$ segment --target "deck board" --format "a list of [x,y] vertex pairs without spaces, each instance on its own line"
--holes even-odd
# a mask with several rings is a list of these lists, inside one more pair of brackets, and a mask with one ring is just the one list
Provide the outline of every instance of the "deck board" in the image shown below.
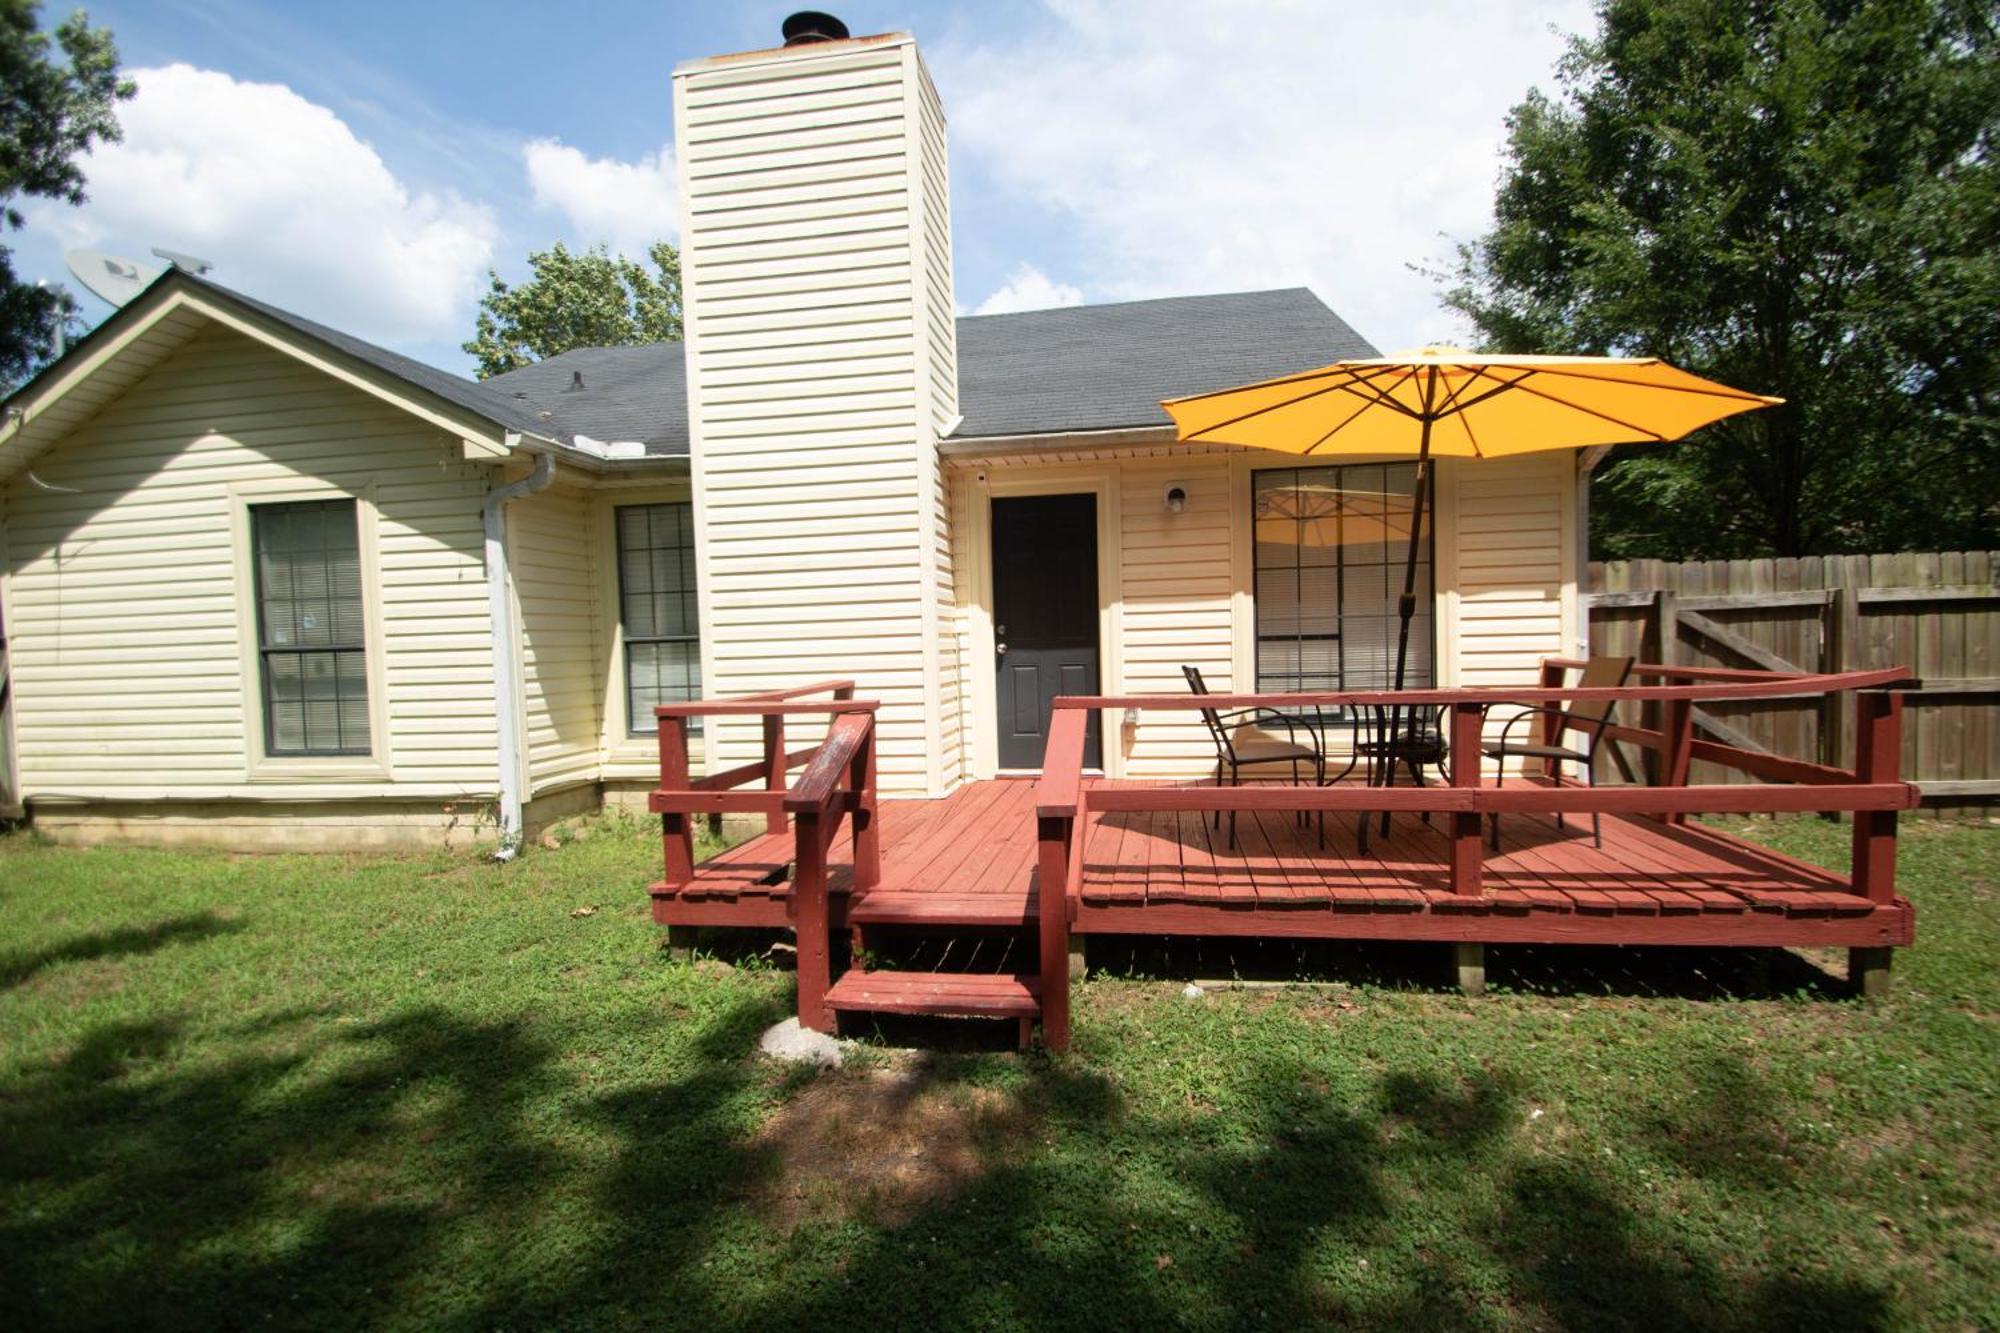
[[[1887,932],[1900,942],[1912,930],[1907,903],[1879,904],[1853,894],[1845,876],[1757,847],[1707,825],[1673,826],[1645,817],[1603,817],[1603,847],[1593,847],[1588,819],[1573,819],[1560,831],[1546,815],[1503,816],[1499,851],[1484,850],[1482,894],[1453,894],[1445,829],[1406,812],[1394,815],[1387,835],[1374,826],[1363,850],[1353,813],[1328,816],[1322,845],[1317,820],[1300,821],[1287,811],[1241,811],[1235,847],[1202,811],[1087,813],[1078,826],[1085,843],[1081,904],[1087,929],[1194,934],[1222,923],[1237,933],[1449,937],[1511,939],[1725,939],[1735,930],[1777,939],[1788,926],[1803,942]],[[924,921],[926,901],[992,922],[1031,921],[1038,900],[1035,783],[1030,779],[969,783],[941,800],[884,800],[879,813],[882,839],[881,920]],[[655,885],[656,919],[715,923],[781,920],[791,885],[760,882],[790,864],[794,849],[790,833],[758,835],[699,866],[694,881],[678,892]],[[851,891],[851,840],[845,827],[829,851],[829,874],[837,894]]]

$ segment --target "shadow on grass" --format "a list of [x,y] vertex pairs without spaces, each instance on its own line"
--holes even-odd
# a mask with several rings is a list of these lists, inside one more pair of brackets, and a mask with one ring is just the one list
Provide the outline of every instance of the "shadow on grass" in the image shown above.
[[[1487,977],[1491,987],[1541,994],[1706,1000],[1761,999],[1802,996],[1826,1001],[1851,997],[1849,985],[1798,954],[1779,948],[1504,944],[1486,946]],[[1087,941],[1092,973],[1182,981],[1319,982],[1441,993],[1457,989],[1449,945],[1431,942],[1117,936],[1097,935]]]
[[[1492,1321],[1486,1302],[1503,1297],[1523,1323],[1551,1327],[1874,1327],[1889,1321],[1882,1293],[1859,1280],[1754,1273],[1617,1195],[1588,1161],[1519,1149],[1524,1094],[1503,1076],[1400,1071],[1342,1094],[1302,1062],[1255,1047],[1232,1055],[1229,1110],[1205,1119],[1132,1097],[1078,1059],[1002,1062],[1004,1098],[1033,1133],[988,1156],[980,1173],[894,1227],[834,1215],[778,1227],[757,1208],[781,1163],[756,1126],[771,1076],[746,1056],[783,1005],[773,998],[735,1003],[693,1022],[650,1079],[599,1094],[579,1093],[571,1057],[514,1021],[478,1022],[430,1007],[365,1025],[298,1013],[289,1049],[189,1067],[174,1023],[106,1023],[0,1103],[0,1198],[36,1201],[0,1216],[0,1278],[18,1327],[428,1326],[433,1327],[1223,1327],[1341,1322],[1376,1327],[1463,1327]],[[1772,1096],[1725,1069],[1697,1072],[1689,1134],[1720,1133],[1743,1118],[1739,1098]],[[1405,1276],[1372,1286],[1354,1279],[1356,1253],[1405,1243],[1409,1227],[1429,1227]],[[1413,1191],[1485,1183],[1445,1225],[1413,1206]],[[943,1057],[926,1076],[947,1085],[993,1078],[992,1059]]]
[[88,933],[41,949],[0,955],[0,990],[11,989],[25,983],[45,969],[58,964],[151,953],[169,945],[202,940],[244,929],[241,922],[222,918],[209,911],[161,920],[146,926],[125,927]]

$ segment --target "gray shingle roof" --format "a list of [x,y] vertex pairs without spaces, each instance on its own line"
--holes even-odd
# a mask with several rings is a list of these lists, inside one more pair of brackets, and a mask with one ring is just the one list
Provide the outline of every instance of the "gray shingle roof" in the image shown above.
[[[683,344],[675,342],[637,346],[576,349],[483,381],[488,389],[521,399],[538,409],[548,411],[569,431],[607,444],[640,442],[652,456],[686,456],[689,448]],[[583,375],[582,389],[571,390],[576,374]]]
[[171,267],[161,280],[170,275],[250,309],[503,428],[568,443],[570,435],[560,424],[541,415],[542,405],[521,400],[483,383],[450,373],[269,304],[199,276]]
[[[1170,424],[1158,400],[1303,370],[1343,358],[1375,355],[1375,350],[1307,289],[1172,298],[962,318],[957,321],[961,421],[953,438],[1047,435]],[[603,444],[640,443],[651,457],[685,457],[689,449],[683,345],[678,343],[578,349],[481,382],[454,375],[183,271],[171,269],[156,282],[183,281],[249,309],[499,426],[572,446],[585,437]]]
[[[1222,388],[1318,366],[1338,359],[1376,355],[1376,350],[1306,288],[1174,298],[961,318],[957,322],[962,422],[954,437],[1028,436],[1170,424],[1159,399]],[[684,356],[680,343],[634,347],[577,349],[484,382],[488,388],[521,395],[570,431],[608,443],[639,441],[651,455],[684,455],[688,450]],[[581,390],[571,390],[576,374],[584,377]]]
[[1378,355],[1376,350],[1306,288],[1174,298],[967,318],[958,320],[959,400],[964,419],[955,437],[1020,436],[1170,424],[1159,399],[1214,390],[1315,367],[1337,360]]

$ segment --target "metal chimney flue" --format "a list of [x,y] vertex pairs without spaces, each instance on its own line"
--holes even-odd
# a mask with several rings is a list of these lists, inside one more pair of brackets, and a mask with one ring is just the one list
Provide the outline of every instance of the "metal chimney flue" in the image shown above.
[[847,39],[850,35],[847,26],[835,16],[816,11],[799,11],[783,20],[781,28],[785,47]]

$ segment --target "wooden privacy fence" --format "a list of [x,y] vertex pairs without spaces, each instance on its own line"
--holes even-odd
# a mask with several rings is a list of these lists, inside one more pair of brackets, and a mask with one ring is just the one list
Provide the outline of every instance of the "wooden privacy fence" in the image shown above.
[[[1926,807],[1939,812],[1988,814],[2000,790],[2000,553],[1980,551],[1681,562],[1646,560],[1590,564],[1586,594],[1590,649],[1670,665],[1829,674],[1907,665],[1921,680],[1905,694],[1909,714],[1902,736],[1901,775],[1921,787]],[[1839,767],[1851,766],[1854,748],[1850,718],[1824,698],[1711,702],[1695,709],[1696,730],[1726,745]],[[1643,781],[1656,776],[1657,758],[1629,746],[1610,746],[1600,781]],[[1624,725],[1658,727],[1657,708],[1626,704],[1618,720]],[[1695,780],[1703,783],[1753,780],[1697,761]]]

